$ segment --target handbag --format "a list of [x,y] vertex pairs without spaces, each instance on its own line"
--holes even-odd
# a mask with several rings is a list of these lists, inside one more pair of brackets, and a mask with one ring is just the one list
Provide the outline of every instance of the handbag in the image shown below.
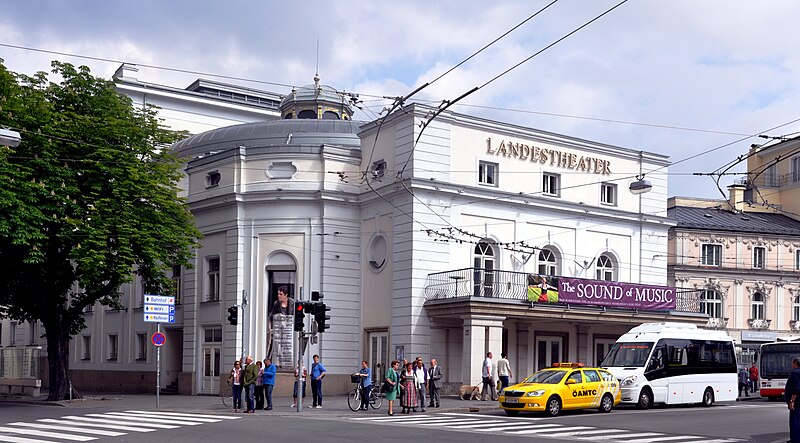
[[395,387],[388,382],[389,381],[384,381],[383,385],[381,387],[381,392],[384,393],[390,393],[394,388]]

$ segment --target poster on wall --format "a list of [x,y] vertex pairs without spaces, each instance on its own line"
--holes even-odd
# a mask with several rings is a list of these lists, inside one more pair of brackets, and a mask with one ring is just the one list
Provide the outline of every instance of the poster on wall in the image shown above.
[[275,314],[272,319],[272,345],[273,363],[279,368],[294,368],[293,350],[294,340],[293,332],[294,320],[291,315]]
[[675,310],[677,301],[675,288],[655,285],[561,277],[549,277],[529,274],[527,294],[528,300],[533,303],[556,303],[600,306],[633,309],[664,310]]

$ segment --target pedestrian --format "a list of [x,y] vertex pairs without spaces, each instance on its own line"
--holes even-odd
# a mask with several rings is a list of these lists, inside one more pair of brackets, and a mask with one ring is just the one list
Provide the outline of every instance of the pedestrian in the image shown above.
[[234,365],[229,375],[228,380],[232,387],[232,391],[234,412],[237,413],[241,410],[242,395],[241,374],[241,368],[240,361],[236,360],[233,365]]
[[481,397],[481,401],[486,401],[487,390],[490,394],[491,401],[497,401],[497,396],[494,378],[493,365],[492,358],[493,354],[489,351],[482,365],[482,381],[483,383]]
[[787,403],[789,411],[789,418],[790,438],[789,442],[794,443],[800,443],[800,358],[794,357],[791,362],[791,374],[786,383],[784,398]]
[[255,409],[260,410],[264,408],[264,400],[263,377],[264,370],[261,361],[255,361],[258,368],[258,373],[255,386]]
[[746,367],[742,367],[739,372],[738,377],[738,388],[739,386],[738,394],[741,398],[742,394],[743,389],[744,390],[745,396],[749,398],[749,373]]
[[360,410],[364,411],[368,411],[369,399],[372,388],[372,376],[371,371],[366,360],[361,361],[361,368],[358,373],[358,376],[361,377],[359,384],[361,389],[361,401]]
[[401,392],[401,405],[403,409],[402,413],[409,414],[411,411],[416,412],[417,401],[416,382],[412,365],[410,361],[402,371],[400,376]]
[[426,405],[425,398],[428,386],[428,372],[424,365],[422,358],[418,356],[413,366],[415,378],[415,384],[418,396],[417,400],[422,412],[426,412],[425,405]]
[[751,385],[751,392],[755,393],[755,392],[759,390],[758,382],[759,378],[759,370],[754,361],[749,369],[749,373]]
[[320,356],[315,354],[313,357],[313,362],[311,368],[312,403],[311,408],[322,408],[322,381],[327,371],[320,361]]
[[388,403],[388,416],[394,416],[393,408],[393,404],[397,399],[399,391],[398,375],[399,363],[397,360],[393,360],[390,365],[390,367],[386,372],[384,381],[386,389],[384,389],[385,393],[385,397]]
[[243,369],[242,380],[242,384],[246,394],[246,404],[247,408],[246,413],[254,413],[255,409],[255,386],[258,375],[258,367],[253,362],[252,356],[247,356],[245,360],[245,368]]
[[294,374],[295,380],[293,390],[293,403],[290,407],[296,407],[297,403],[298,391],[298,383],[297,379],[299,374],[301,374],[300,379],[300,388],[302,391],[302,399],[306,398],[306,382],[307,372],[306,368],[303,364],[300,368],[295,368]]
[[509,380],[512,376],[512,373],[509,361],[506,353],[501,353],[501,359],[498,360],[497,365],[497,374],[499,379],[501,383],[501,390],[509,386]]
[[441,380],[443,376],[443,371],[437,364],[437,359],[431,359],[431,367],[429,370],[429,378],[428,376],[429,383],[430,399],[429,407],[433,407],[437,408],[440,407],[440,396],[439,391],[442,386]]
[[272,394],[274,386],[277,369],[275,365],[272,363],[270,358],[264,359],[263,379],[263,383],[264,391],[266,399],[266,405],[265,410],[273,410]]

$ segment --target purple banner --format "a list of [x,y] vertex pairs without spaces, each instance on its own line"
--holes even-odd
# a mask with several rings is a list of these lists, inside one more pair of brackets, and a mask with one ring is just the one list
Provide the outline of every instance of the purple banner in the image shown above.
[[660,310],[674,310],[676,306],[676,295],[675,288],[660,286],[620,282],[614,282],[560,277],[558,285],[560,303],[578,304],[625,308]]

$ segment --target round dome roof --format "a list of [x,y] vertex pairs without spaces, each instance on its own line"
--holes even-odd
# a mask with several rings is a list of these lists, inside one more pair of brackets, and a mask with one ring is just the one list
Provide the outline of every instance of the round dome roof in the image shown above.
[[319,145],[326,144],[351,148],[360,149],[360,140],[358,134],[362,122],[347,120],[334,120],[292,119],[290,120],[280,120],[264,121],[224,127],[204,132],[187,138],[176,143],[172,147],[173,152],[181,157],[188,156],[194,157],[212,152],[223,151],[241,146],[250,147],[260,147],[297,145]]
[[345,103],[345,101],[340,93],[332,87],[325,85],[318,85],[313,84],[303,86],[295,90],[283,98],[280,105],[281,109],[291,104],[298,102],[316,102],[318,101],[339,104]]

